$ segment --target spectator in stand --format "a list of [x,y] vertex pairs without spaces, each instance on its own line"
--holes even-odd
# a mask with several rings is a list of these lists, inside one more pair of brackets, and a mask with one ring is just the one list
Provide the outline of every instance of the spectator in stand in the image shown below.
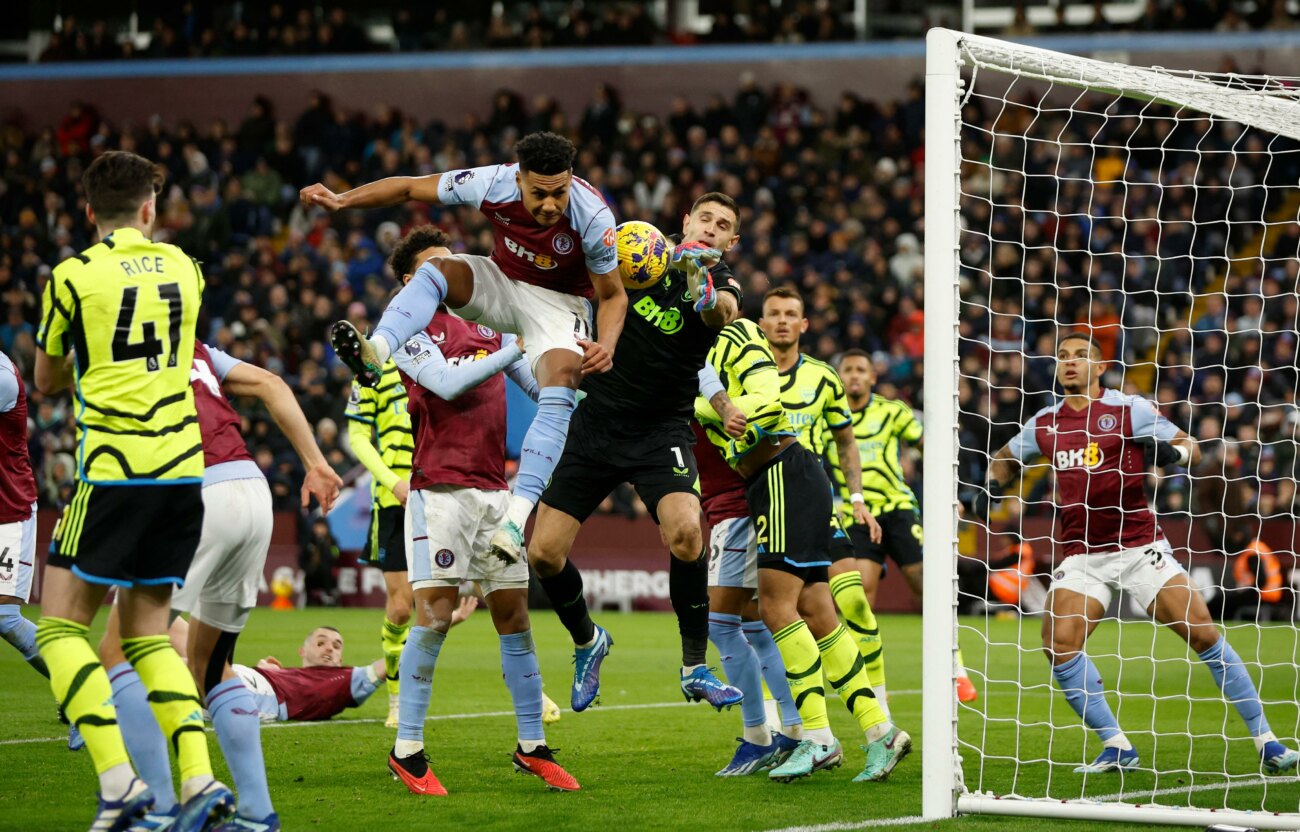
[[[182,13],[150,20],[148,47],[136,53],[125,18],[93,21],[88,28],[68,14],[37,59],[43,62],[131,58],[244,57],[263,55],[352,54],[376,51],[396,51],[621,46],[695,42],[697,35],[686,31],[666,31],[641,2],[607,2],[583,5],[517,3],[497,4],[497,14],[490,3],[427,4],[428,8],[383,1],[352,13],[341,6],[302,7],[291,18],[284,3],[244,4],[238,15],[230,15],[228,4],[186,4]],[[871,34],[856,30],[850,3],[784,2],[777,9],[769,2],[752,2],[744,13],[722,10],[708,18],[708,30],[699,39],[709,43],[807,43],[850,40]],[[1297,25],[1284,0],[1265,2],[1190,2],[1186,0],[1148,0],[1141,16],[1127,27],[1140,31],[1290,29]],[[1095,0],[1088,24],[1071,27],[1065,20],[1066,1],[1058,2],[1054,33],[1109,32],[1123,27],[1106,20],[1102,0]],[[1002,34],[1024,36],[1035,34],[1022,1],[1014,4],[1013,23]],[[375,23],[388,24],[392,34],[383,43],[370,40]]]
[[298,563],[304,574],[304,589],[307,606],[335,606],[337,602],[337,576],[335,572],[339,556],[339,550],[326,520],[318,517],[311,522],[309,533],[302,545]]

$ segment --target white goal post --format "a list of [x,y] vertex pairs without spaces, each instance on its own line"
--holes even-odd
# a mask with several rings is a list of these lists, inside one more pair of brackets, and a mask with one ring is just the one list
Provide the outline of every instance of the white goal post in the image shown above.
[[[1290,165],[1300,147],[1300,80],[1127,66],[944,29],[932,29],[926,38],[925,215],[924,491],[923,814],[928,820],[972,813],[1201,826],[1228,824],[1265,829],[1300,829],[1300,779],[1248,771],[1253,746],[1231,706],[1205,692],[1212,678],[1189,649],[1185,658],[1168,658],[1185,646],[1133,611],[1109,613],[1096,636],[1110,629],[1120,645],[1104,656],[1106,669],[1145,662],[1142,672],[1105,674],[1106,697],[1119,703],[1118,718],[1143,745],[1142,768],[1135,774],[1071,775],[1085,749],[1100,749],[1063,698],[1037,641],[1038,611],[985,603],[975,624],[957,617],[959,599],[976,600],[963,586],[960,564],[984,569],[985,552],[973,557],[958,515],[962,453],[992,455],[1001,444],[975,448],[961,443],[962,385],[977,381],[963,362],[963,308],[971,303],[963,273],[983,271],[992,283],[1024,281],[1027,249],[1043,249],[1060,258],[1054,239],[998,236],[993,215],[1008,206],[1028,226],[1026,203],[1000,206],[989,179],[1030,179],[1011,154],[994,155],[1007,136],[1028,163],[1032,142],[1056,143],[1056,201],[1040,215],[1052,215],[1059,231],[1067,216],[1136,233],[1140,222],[1165,223],[1173,210],[1189,212],[1193,247],[1186,254],[1162,249],[1149,256],[1153,284],[1131,289],[1127,275],[1144,270],[1143,255],[1115,252],[1119,284],[1096,289],[1094,259],[1111,254],[1083,233],[1087,273],[1072,284],[1075,299],[1113,292],[1126,319],[1106,323],[1121,335],[1112,386],[1155,401],[1161,350],[1185,337],[1188,357],[1197,343],[1193,323],[1208,292],[1233,300],[1220,281],[1241,269],[1284,269],[1297,252],[1274,253],[1267,247],[1300,218],[1300,182],[1269,179],[1274,151]],[[1258,612],[1252,626],[1274,641],[1232,636],[1257,684],[1264,711],[1282,712],[1271,727],[1292,748],[1300,723],[1294,703],[1300,690],[1294,667],[1300,652],[1295,633],[1261,624]],[[1143,144],[1132,124],[1150,127],[1164,137],[1184,128],[1239,137],[1226,146]],[[993,334],[987,338],[988,355],[1010,356],[1023,379],[1033,358],[1054,358]],[[959,639],[981,700],[959,705],[954,695]],[[1048,521],[1055,522],[1050,473],[1031,502]],[[1093,205],[1101,186],[1125,189],[1121,212]],[[1038,556],[1049,578],[1060,556],[1052,538]],[[1027,333],[1025,306],[1001,314],[989,300],[988,318],[1017,318]],[[1171,730],[1158,714],[1182,707],[1187,727]],[[993,113],[989,123],[966,124],[964,113],[973,104]],[[1221,180],[1201,191],[1202,166],[1222,166]],[[1103,156],[1121,171],[1112,181],[1094,181]],[[1174,166],[1196,161],[1190,184],[1175,184]],[[998,246],[1019,265],[1002,274],[993,262]],[[1175,187],[1191,188],[1190,209],[1170,196]],[[1233,363],[1220,356],[1209,364],[1232,379]],[[964,210],[979,199],[990,206],[974,220]],[[1236,194],[1245,183],[1260,190],[1256,203]],[[1257,506],[1249,516],[1259,529],[1271,515]],[[1175,556],[1186,565],[1192,546],[1175,542]],[[1008,523],[1027,539],[1025,517],[1018,513]],[[1059,291],[1055,273],[1036,274],[1051,291]],[[1187,496],[1188,529],[1201,520]],[[1178,672],[1173,696],[1157,688]],[[1069,191],[1080,200],[1079,214],[1065,204]],[[968,158],[969,147],[988,148],[987,157]],[[998,134],[1004,118],[1021,131]],[[1088,134],[1076,142],[1060,126]],[[1124,359],[1140,346],[1144,362]],[[1160,194],[1129,197],[1145,186]],[[965,247],[972,235],[984,237],[982,245]],[[1141,182],[1132,171],[1153,166]],[[1220,585],[1230,566],[1212,574]],[[1223,556],[1207,547],[1196,554]]]

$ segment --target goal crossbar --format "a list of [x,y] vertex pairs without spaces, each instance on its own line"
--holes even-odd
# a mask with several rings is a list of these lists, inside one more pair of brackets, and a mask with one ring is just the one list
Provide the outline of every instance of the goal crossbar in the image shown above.
[[1281,86],[1271,86],[1261,90],[1247,87],[1245,77],[1232,75],[1223,76],[1228,83],[1220,84],[1204,80],[1208,75],[1172,71],[1161,68],[1139,68],[1012,43],[982,36],[939,30],[955,41],[961,54],[969,57],[976,67],[983,66],[1017,76],[1190,109],[1300,140],[1300,89]]

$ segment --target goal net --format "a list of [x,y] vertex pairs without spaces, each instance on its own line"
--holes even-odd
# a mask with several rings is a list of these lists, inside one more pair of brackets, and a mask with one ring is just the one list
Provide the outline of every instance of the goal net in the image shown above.
[[[1114,593],[1084,649],[1102,679],[1105,700],[1140,759],[1135,767],[1104,773],[1078,773],[1104,746],[1066,698],[1043,647],[1046,591],[1066,560],[1058,471],[1081,465],[1091,489],[1096,447],[1027,460],[985,520],[970,509],[986,492],[990,460],[1040,409],[1060,402],[1055,355],[1063,333],[1088,332],[1109,364],[1101,386],[1153,402],[1164,417],[1198,441],[1199,462],[1148,469],[1145,492],[1177,564],[1186,570],[1257,691],[1269,727],[1283,745],[1295,749],[1300,728],[1300,641],[1293,588],[1297,454],[1297,268],[1300,263],[1300,79],[1145,68],[1088,59],[945,30],[930,32],[927,56],[925,454],[925,644],[952,646],[924,654],[924,808],[929,818],[967,812],[1205,825],[1218,822],[1273,829],[1300,829],[1300,779],[1267,770],[1248,725],[1197,652],[1139,604],[1140,587]],[[952,694],[958,646],[980,697],[958,704]]]

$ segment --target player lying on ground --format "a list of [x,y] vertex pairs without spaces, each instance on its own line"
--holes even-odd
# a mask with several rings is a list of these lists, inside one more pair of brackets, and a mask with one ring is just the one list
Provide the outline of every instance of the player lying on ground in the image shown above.
[[405,517],[413,447],[406,391],[392,358],[383,365],[380,383],[372,389],[354,380],[351,395],[345,413],[348,420],[348,435],[353,453],[371,474],[371,517],[365,550],[359,561],[380,569],[384,578],[386,599],[384,616],[380,631],[382,651],[386,661],[386,683],[389,699],[386,727],[397,728],[399,683],[398,664],[410,627],[411,593],[408,576]]
[[[504,371],[534,399],[538,388],[517,338],[456,317],[443,309],[436,313],[424,331],[410,339],[394,356],[407,390],[415,447],[407,519],[409,570],[417,618],[401,655],[398,734],[388,760],[389,769],[415,794],[446,795],[430,766],[423,732],[438,658],[452,621],[461,582],[474,581],[480,586],[499,637],[502,674],[516,714],[517,743],[512,760],[517,770],[540,777],[551,788],[573,792],[580,784],[557,764],[544,738],[542,681],[527,608],[529,575],[525,558],[506,562],[489,553],[488,540],[503,521],[509,501],[505,471],[506,397]],[[411,232],[392,252],[391,267],[406,282],[428,257],[448,255],[446,234],[427,225]]]
[[[840,489],[844,523],[850,545],[841,548],[840,555],[831,569],[833,593],[838,581],[853,581],[855,573],[859,576],[868,606],[874,605],[880,581],[885,572],[886,555],[894,560],[917,600],[921,600],[923,587],[922,530],[917,498],[905,480],[900,461],[900,449],[903,441],[919,446],[922,441],[922,423],[904,402],[886,399],[873,391],[876,379],[874,363],[865,351],[852,349],[841,354],[839,369],[852,419],[852,435],[859,450],[862,490],[867,508],[881,527],[882,538],[876,543],[868,529],[856,522],[847,510],[853,497],[845,470],[852,467],[851,462],[846,465],[840,447],[824,434],[819,444],[825,448],[832,475]],[[963,702],[973,701],[979,695],[957,650],[957,696]],[[850,627],[862,637],[859,627],[872,627],[844,609],[846,597],[836,594]],[[882,655],[878,670],[868,664],[874,687],[883,699],[884,671]]]
[[88,641],[89,628],[110,586],[118,587],[123,651],[148,692],[154,715],[176,752],[182,783],[182,806],[172,828],[178,832],[209,829],[233,810],[233,793],[213,777],[195,681],[166,636],[173,587],[182,584],[199,545],[204,510],[202,437],[190,382],[196,327],[204,284],[199,265],[177,247],[151,242],[162,172],[133,152],[109,151],[96,158],[83,175],[88,220],[96,226],[100,242],[58,264],[46,284],[35,368],[36,387],[49,396],[74,386],[78,428],[77,490],[62,520],[57,549],[47,562],[36,644],[50,670],[53,692],[83,735],[101,786],[94,830],[124,830],[148,811],[155,798],[132,769],[119,726],[108,677]]
[[[344,641],[340,633],[332,627],[322,626],[310,632],[298,651],[301,667],[286,667],[273,656],[264,657],[253,667],[235,664],[234,671],[252,693],[258,715],[263,722],[329,720],[348,708],[360,706],[374,693],[385,676],[384,658],[358,668],[342,664]],[[466,595],[451,618],[453,626],[465,620],[475,609],[477,600]],[[184,621],[179,619],[173,627],[184,627]]]
[[609,633],[590,619],[580,572],[568,557],[581,525],[619,483],[634,484],[670,551],[669,592],[682,642],[681,690],[689,701],[705,700],[719,709],[740,703],[742,692],[719,681],[705,664],[708,639],[707,553],[701,535],[697,472],[690,424],[699,370],[719,330],[738,315],[741,289],[724,262],[705,267],[692,255],[709,253],[714,258],[738,243],[738,206],[721,192],[702,195],[683,219],[683,241],[673,249],[675,266],[655,285],[629,292],[630,312],[619,344],[614,367],[607,373],[589,378],[582,384],[586,397],[572,420],[564,453],[542,498],[529,549],[530,559],[556,612],[575,644],[575,666],[571,702],[574,712],[586,709],[599,694],[599,671],[612,643]]
[[[185,635],[185,657],[205,703],[237,788],[237,814],[219,828],[228,832],[275,832],[281,825],[271,803],[260,742],[259,722],[253,718],[252,697],[231,668],[236,643],[255,604],[274,525],[271,492],[264,476],[247,449],[241,430],[241,420],[225,395],[258,399],[294,447],[306,473],[300,494],[305,509],[313,496],[328,513],[343,483],[317,447],[311,427],[287,384],[274,374],[196,341],[190,378],[203,442],[203,524],[198,551],[187,573],[185,585],[171,595],[172,615],[187,613],[192,617]],[[109,672],[114,701],[132,761],[156,798],[146,822],[161,826],[177,813],[166,741],[151,713],[144,688],[124,654],[120,638],[119,609],[115,603],[99,646],[100,659]]]
[[1086,639],[1101,621],[1116,589],[1129,595],[1158,622],[1176,632],[1197,654],[1247,726],[1267,774],[1296,769],[1300,754],[1283,746],[1269,728],[1256,687],[1243,663],[1212,620],[1203,597],[1177,560],[1148,504],[1143,483],[1150,466],[1187,468],[1197,462],[1201,453],[1192,438],[1165,419],[1148,400],[1100,387],[1107,364],[1094,340],[1087,334],[1068,334],[1058,342],[1056,379],[1064,395],[1057,403],[1039,411],[991,461],[987,489],[976,502],[977,514],[987,517],[988,502],[1000,499],[1022,464],[1044,456],[1057,475],[1056,508],[1061,519],[1057,534],[1067,557],[1054,570],[1042,633],[1043,646],[1066,700],[1103,742],[1103,750],[1092,763],[1080,766],[1075,772],[1092,773],[1137,767],[1140,756],[1121,729],[1106,700],[1100,675],[1084,650]]
[[[883,780],[910,750],[911,738],[888,721],[869,684],[860,652],[837,616],[827,583],[833,503],[830,482],[816,457],[797,441],[795,429],[781,403],[780,379],[772,353],[758,326],[742,318],[724,328],[707,359],[725,391],[748,420],[743,437],[734,440],[710,430],[710,440],[726,454],[727,461],[746,482],[746,498],[756,529],[759,609],[781,653],[792,693],[803,720],[803,739],[784,763],[768,772],[771,778],[786,781],[841,764],[842,750],[831,732],[825,710],[823,676],[834,687],[865,733],[867,761],[856,781]],[[698,400],[696,415],[706,425],[722,421],[707,401]]]
[[861,460],[843,383],[833,367],[800,351],[800,339],[808,327],[802,298],[793,287],[783,286],[770,289],[764,297],[760,326],[772,350],[781,378],[781,402],[797,430],[800,443],[820,458],[828,459],[831,451],[846,464],[834,472],[844,481],[843,505],[845,510],[844,527],[833,511],[831,521],[829,588],[864,659],[868,677],[882,710],[889,716],[885,687],[884,654],[879,625],[867,597],[853,557],[853,546],[844,528],[851,523],[867,541],[880,541],[881,530],[864,499]]
[[[48,679],[50,674],[45,662],[38,653],[36,642],[36,625],[21,614],[21,607],[29,601],[35,565],[36,515],[37,490],[27,446],[27,397],[21,375],[9,357],[0,352],[0,638],[10,643],[33,669]],[[69,750],[80,750],[84,743],[76,726],[69,724]]]
[[[573,175],[574,145],[553,133],[533,133],[515,145],[518,162],[414,177],[391,177],[336,195],[320,183],[301,190],[301,201],[331,211],[383,207],[411,201],[477,207],[495,228],[495,249],[490,257],[446,254],[419,264],[413,277],[387,307],[371,339],[365,340],[348,322],[337,323],[331,335],[337,352],[365,385],[374,385],[387,358],[428,325],[443,304],[457,315],[495,330],[525,337],[530,353],[530,366],[540,385],[537,414],[524,438],[519,472],[506,517],[490,542],[497,556],[512,562],[520,559],[525,523],[545,487],[562,450],[582,377],[610,370],[628,302],[618,273],[614,216],[594,187]],[[600,302],[596,315],[598,340],[591,340],[591,295]]]

